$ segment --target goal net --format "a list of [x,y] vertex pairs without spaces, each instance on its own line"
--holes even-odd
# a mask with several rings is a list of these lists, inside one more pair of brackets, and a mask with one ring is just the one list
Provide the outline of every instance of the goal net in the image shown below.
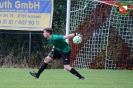
[[71,65],[76,68],[90,68],[99,69],[97,68],[106,69],[133,69],[133,14],[132,7],[133,1],[121,0],[117,1],[111,0],[105,0],[107,1],[101,0],[71,0],[71,4],[70,23],[70,32],[78,32],[82,34],[83,36],[83,41],[82,43],[77,45],[73,43],[71,38],[70,43],[70,45],[72,49],[71,52],[72,52],[71,59]]

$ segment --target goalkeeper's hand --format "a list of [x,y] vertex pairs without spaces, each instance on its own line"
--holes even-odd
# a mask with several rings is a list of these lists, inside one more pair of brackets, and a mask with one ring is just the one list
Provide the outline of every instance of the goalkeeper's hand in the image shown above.
[[75,33],[75,36],[79,36],[81,37],[83,36],[79,33]]
[[53,47],[52,49],[48,55],[48,57],[49,55],[52,59],[54,54],[55,49]]

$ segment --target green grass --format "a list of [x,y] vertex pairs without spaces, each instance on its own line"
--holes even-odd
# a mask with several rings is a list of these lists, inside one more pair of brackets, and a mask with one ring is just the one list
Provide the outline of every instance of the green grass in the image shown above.
[[33,71],[33,70],[37,71],[37,69],[22,69],[4,68],[0,68],[0,88],[133,88],[133,71],[129,70],[100,70],[82,69],[77,69],[81,74],[85,76],[86,79],[84,81],[80,80],[78,80],[78,78],[73,75],[72,75],[68,72],[62,69],[47,70],[47,69],[43,72],[39,79],[36,79],[29,75],[28,71]]

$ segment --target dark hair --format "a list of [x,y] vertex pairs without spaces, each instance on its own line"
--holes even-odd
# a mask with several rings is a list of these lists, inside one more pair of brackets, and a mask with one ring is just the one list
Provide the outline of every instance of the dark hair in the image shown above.
[[51,28],[46,28],[42,31],[45,31],[49,33],[50,34],[52,34],[53,29]]

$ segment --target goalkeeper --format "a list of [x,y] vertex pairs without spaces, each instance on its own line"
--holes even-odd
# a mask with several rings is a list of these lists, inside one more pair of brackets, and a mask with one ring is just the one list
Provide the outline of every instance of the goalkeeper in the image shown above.
[[43,63],[36,74],[36,72],[29,72],[30,74],[36,78],[39,78],[40,74],[44,71],[50,61],[58,58],[58,59],[62,57],[63,58],[64,68],[65,69],[71,73],[72,74],[76,76],[81,80],[84,80],[84,77],[79,74],[75,69],[70,66],[70,57],[71,51],[70,47],[66,41],[64,40],[67,39],[71,38],[77,35],[77,33],[75,34],[71,34],[64,36],[60,35],[56,35],[52,34],[52,28],[45,28],[43,31],[43,35],[46,39],[47,37],[48,42],[53,45],[53,47],[51,51],[46,58],[45,58]]

